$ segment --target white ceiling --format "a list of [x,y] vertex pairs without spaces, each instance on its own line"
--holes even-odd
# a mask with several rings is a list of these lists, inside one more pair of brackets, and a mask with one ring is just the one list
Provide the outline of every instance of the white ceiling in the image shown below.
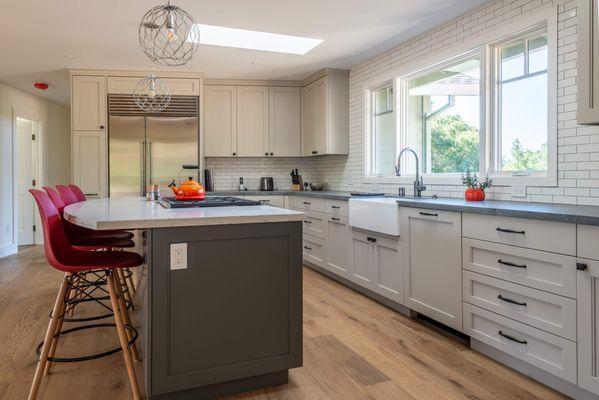
[[[175,4],[190,12],[199,23],[324,39],[324,43],[305,55],[294,55],[202,45],[192,63],[184,67],[171,67],[176,70],[201,71],[211,78],[284,79],[301,79],[324,67],[348,69],[424,32],[487,2],[487,0],[227,0],[173,0]],[[137,36],[138,23],[145,12],[152,6],[167,2],[162,0],[0,0],[1,9],[0,26],[0,80],[20,89],[68,104],[69,97],[67,68],[149,69],[150,63],[139,47]],[[32,87],[33,81],[47,81],[51,88],[44,93]]]

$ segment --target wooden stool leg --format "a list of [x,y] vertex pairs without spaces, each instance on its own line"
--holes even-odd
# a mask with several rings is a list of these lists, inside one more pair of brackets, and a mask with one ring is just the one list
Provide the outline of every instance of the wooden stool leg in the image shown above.
[[[127,281],[125,278],[124,272],[120,269],[119,268],[116,272],[117,282],[120,284],[121,290],[124,294],[124,298],[126,298],[131,304],[133,308],[133,299],[131,295],[131,290],[128,285]],[[123,289],[127,289],[126,291]]]
[[28,400],[36,400],[42,377],[44,372],[49,352],[52,345],[52,340],[55,334],[60,315],[60,311],[62,308],[65,301],[65,296],[68,284],[69,274],[66,274],[62,281],[52,312],[52,316],[46,332],[44,341],[31,388],[29,393]]
[[134,295],[136,292],[136,288],[133,281],[132,276],[132,274],[129,268],[126,268],[125,271],[128,276],[126,279],[127,279],[128,286]]
[[110,295],[111,304],[114,314],[115,321],[125,363],[134,399],[139,400],[140,398],[140,393],[135,374],[134,365],[128,341],[128,336],[124,327],[123,320],[119,304],[119,301],[116,289],[113,272],[111,271],[107,271],[107,283]]
[[[126,304],[123,292],[121,285],[116,284],[115,287],[117,294],[119,298],[119,306],[124,323],[125,324],[132,326],[130,315],[128,310]],[[131,346],[132,354],[135,361],[139,361],[140,360],[136,345],[134,342]],[[131,340],[133,333],[126,329],[128,340]],[[121,272],[122,277],[124,272]]]
[[[55,354],[58,343],[60,336],[56,336],[61,332],[64,318],[63,314],[65,313],[67,305],[65,300],[63,301],[62,306],[60,310],[60,315],[63,317],[60,317],[56,327],[55,334],[53,338],[49,353],[47,358],[53,358]],[[53,365],[52,361],[47,360],[46,366],[44,370],[44,375],[48,375],[51,373],[51,369]],[[70,296],[71,289],[68,286],[64,298],[68,299]]]

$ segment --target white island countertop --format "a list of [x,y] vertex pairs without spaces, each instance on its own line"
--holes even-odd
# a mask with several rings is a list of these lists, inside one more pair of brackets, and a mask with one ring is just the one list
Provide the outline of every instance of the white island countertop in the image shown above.
[[240,206],[166,209],[157,202],[149,201],[142,197],[120,197],[114,198],[93,199],[69,205],[64,210],[64,218],[70,222],[76,225],[96,230],[117,229],[123,229],[127,230],[153,228],[239,224],[303,221],[304,213],[297,211],[262,205],[256,206]]

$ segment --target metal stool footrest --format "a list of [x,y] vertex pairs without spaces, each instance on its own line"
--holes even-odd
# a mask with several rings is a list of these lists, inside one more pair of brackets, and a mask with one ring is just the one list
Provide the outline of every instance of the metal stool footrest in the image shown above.
[[[48,357],[48,361],[53,362],[79,362],[102,358],[122,351],[121,346],[101,353],[77,357]],[[112,323],[108,323],[104,324],[99,324],[85,325],[62,331],[55,335],[54,338],[78,331],[96,328],[112,327],[116,327],[116,324]],[[128,343],[130,347],[138,339],[138,330],[131,326],[126,324],[123,326],[134,334],[133,335]],[[42,347],[45,342],[40,342],[36,349],[36,353],[38,357],[40,356]]]

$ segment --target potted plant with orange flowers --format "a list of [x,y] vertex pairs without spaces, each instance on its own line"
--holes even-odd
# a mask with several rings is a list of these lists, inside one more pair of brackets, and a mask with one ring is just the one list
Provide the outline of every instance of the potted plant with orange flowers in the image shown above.
[[466,172],[462,174],[462,183],[468,187],[465,191],[465,201],[481,201],[485,200],[485,189],[491,187],[492,183],[492,179],[487,177],[481,181],[475,173],[471,173],[468,169]]

